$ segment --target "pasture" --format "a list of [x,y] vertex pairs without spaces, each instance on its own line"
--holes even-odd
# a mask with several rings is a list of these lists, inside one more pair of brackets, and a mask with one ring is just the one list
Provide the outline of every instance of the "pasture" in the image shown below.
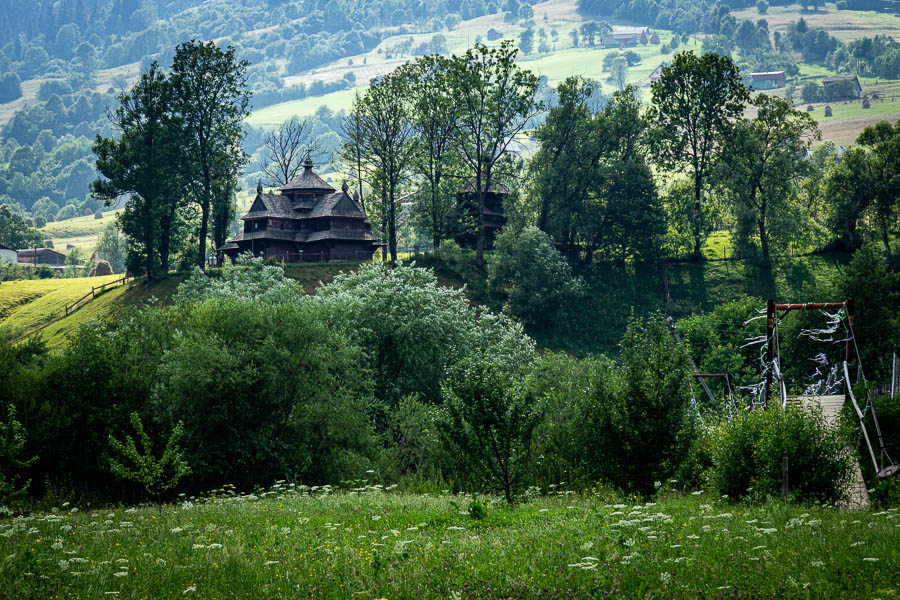
[[121,275],[98,277],[88,277],[65,279],[46,279],[24,280],[4,282],[0,287],[0,330],[4,330],[9,335],[14,337],[65,314],[65,307],[90,292],[91,288],[119,279]]
[[804,11],[798,3],[785,6],[770,6],[766,14],[760,15],[755,6],[731,12],[737,20],[749,19],[755,22],[759,19],[766,19],[771,33],[776,31],[785,32],[788,24],[803,18],[809,26],[825,29],[833,36],[845,42],[864,37],[874,37],[878,35],[887,35],[896,36],[900,28],[900,15],[870,11],[837,10],[834,2],[828,2],[822,10]]
[[45,227],[40,229],[45,238],[52,241],[56,250],[64,253],[68,252],[67,246],[71,245],[89,255],[94,249],[104,228],[109,224],[115,222],[116,215],[119,211],[102,212],[103,218],[97,219],[92,215],[77,217],[70,219],[48,223]]
[[84,511],[66,504],[51,511],[0,521],[0,597],[17,598],[495,598],[700,597],[893,598],[900,583],[900,511],[847,511],[826,505],[790,505],[775,501],[757,505],[734,504],[712,494],[664,495],[654,503],[600,492],[582,495],[556,490],[548,496],[535,495],[510,509],[492,497],[398,494],[359,482],[349,491],[281,483],[257,494],[236,496],[219,489],[212,500],[183,499],[169,506]]

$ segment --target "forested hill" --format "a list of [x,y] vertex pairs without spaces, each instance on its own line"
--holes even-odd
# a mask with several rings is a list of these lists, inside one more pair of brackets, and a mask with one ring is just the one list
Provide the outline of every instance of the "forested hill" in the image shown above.
[[[385,37],[414,32],[437,32],[500,7],[484,0],[374,0],[363,2],[349,0],[35,0],[23,11],[21,0],[0,0],[0,202],[40,223],[91,214],[104,207],[87,192],[95,174],[91,144],[95,135],[112,135],[106,115],[120,92],[127,89],[154,59],[167,68],[177,45],[192,39],[214,40],[221,46],[234,46],[239,57],[250,62],[246,78],[254,109],[352,86],[351,76],[336,81],[286,84],[284,77],[374,49]],[[322,145],[332,152],[336,146],[340,119],[324,113],[313,133],[329,138]],[[251,153],[261,145],[261,134],[248,128],[247,150]],[[398,51],[408,56],[417,50],[403,47]]]
[[10,62],[20,61],[32,46],[46,50],[49,59],[72,60],[79,43],[88,42],[97,53],[101,68],[109,68],[140,60],[151,54],[169,52],[178,42],[195,37],[206,39],[237,38],[251,32],[266,32],[265,43],[260,45],[267,58],[284,56],[296,64],[299,51],[308,55],[310,63],[356,53],[372,45],[380,36],[383,29],[405,25],[420,30],[439,30],[450,14],[457,21],[475,17],[497,7],[482,0],[374,0],[363,2],[352,0],[241,0],[236,2],[220,0],[36,0],[31,10],[23,11],[18,0],[0,0],[0,41],[13,44],[2,49]]

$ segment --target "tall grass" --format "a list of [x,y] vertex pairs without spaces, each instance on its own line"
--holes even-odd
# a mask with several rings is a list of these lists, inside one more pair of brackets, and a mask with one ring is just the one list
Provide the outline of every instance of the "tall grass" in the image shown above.
[[670,497],[651,504],[602,494],[580,496],[562,492],[532,499],[509,509],[488,499],[486,516],[473,520],[462,497],[393,494],[376,487],[362,487],[343,494],[329,489],[280,484],[258,495],[222,497],[201,504],[188,501],[164,508],[118,509],[81,513],[72,508],[0,521],[0,597],[17,598],[477,598],[716,597],[892,597],[898,585],[900,511],[848,512],[822,505],[800,507],[774,502],[760,506],[733,505],[708,494]]

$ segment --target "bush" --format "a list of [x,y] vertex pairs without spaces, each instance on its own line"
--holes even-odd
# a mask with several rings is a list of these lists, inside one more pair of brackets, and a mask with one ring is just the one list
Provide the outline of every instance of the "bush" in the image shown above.
[[535,429],[542,417],[542,405],[520,378],[498,366],[488,358],[474,357],[464,361],[458,365],[449,381],[443,388],[445,413],[439,423],[446,440],[464,461],[463,465],[481,475],[487,485],[502,491],[508,504],[512,504],[529,466],[532,437]]
[[586,405],[581,416],[582,430],[580,441],[586,456],[588,469],[592,479],[603,478],[621,489],[649,496],[679,468],[689,448],[695,425],[689,412],[691,395],[687,357],[674,343],[661,316],[657,315],[644,320],[632,318],[622,342],[622,367],[602,363],[590,379],[592,402]]
[[580,278],[576,277],[560,253],[555,249],[549,236],[535,227],[526,227],[521,233],[506,228],[497,236],[494,253],[488,257],[488,276],[490,285],[506,294],[507,298],[504,310],[535,330],[540,330],[559,326],[555,321],[567,319],[579,300],[584,296],[584,285]]
[[27,491],[31,481],[20,482],[21,472],[32,464],[33,460],[23,460],[22,456],[26,441],[26,431],[16,417],[16,409],[11,403],[7,408],[7,417],[6,422],[0,421],[0,505],[4,505],[13,500],[21,498]]
[[356,271],[338,275],[331,283],[319,287],[313,301],[329,314],[334,327],[343,332],[364,350],[375,380],[377,398],[392,408],[403,395],[416,394],[425,402],[436,403],[440,400],[440,386],[450,368],[468,355],[482,354],[499,362],[514,363],[525,369],[533,358],[534,345],[519,326],[506,319],[472,308],[461,290],[440,286],[432,271],[412,266],[389,267],[379,263],[364,266]]
[[713,428],[710,435],[713,458],[713,480],[718,492],[735,500],[748,496],[760,498],[780,495],[782,491],[782,463],[785,456],[788,460],[789,494],[795,499],[803,501],[814,500],[833,502],[844,498],[852,476],[852,462],[846,439],[837,429],[829,428],[820,412],[789,405],[786,410],[777,407],[732,415]]

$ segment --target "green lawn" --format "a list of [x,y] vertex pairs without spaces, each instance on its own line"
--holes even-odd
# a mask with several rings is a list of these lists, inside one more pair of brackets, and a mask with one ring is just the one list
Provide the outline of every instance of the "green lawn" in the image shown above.
[[[92,287],[121,278],[121,274],[105,277],[16,281],[0,284],[0,328],[15,336],[64,314],[64,306],[71,303],[90,291]],[[111,287],[101,293],[73,313],[41,329],[39,334],[51,349],[60,349],[83,322],[111,315],[118,307],[138,304],[152,297],[164,302],[170,301],[178,286],[185,278],[186,274],[172,274],[147,286],[142,279],[129,281],[126,285]]]
[[885,115],[885,119],[891,120],[892,124],[896,119],[896,115],[900,114],[900,100],[894,101],[873,101],[870,105],[870,109],[864,109],[859,101],[848,103],[819,103],[813,104],[815,109],[811,115],[819,121],[830,119],[824,116],[824,106],[827,104],[832,107],[832,115],[831,119],[836,119],[862,117],[870,117],[880,115]]
[[525,502],[510,510],[489,497],[487,517],[477,521],[466,514],[468,498],[448,495],[401,495],[366,486],[347,492],[282,484],[260,494],[221,498],[201,504],[188,501],[164,508],[112,509],[78,513],[72,506],[0,522],[0,589],[15,598],[532,598],[650,598],[697,597],[894,598],[900,582],[899,510],[850,512],[826,506],[793,506],[774,501],[760,506],[735,505],[709,494],[670,497],[649,503],[603,494],[581,496],[563,492]]

